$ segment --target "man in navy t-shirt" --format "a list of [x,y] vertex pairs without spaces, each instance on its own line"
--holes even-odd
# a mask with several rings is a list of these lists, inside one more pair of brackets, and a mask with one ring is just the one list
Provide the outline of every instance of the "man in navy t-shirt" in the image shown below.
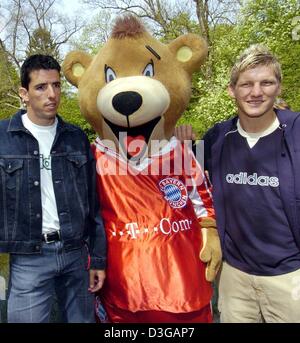
[[227,121],[217,124],[204,135],[205,167],[209,172],[213,186],[213,196],[224,259],[219,282],[219,309],[221,313],[221,322],[300,322],[300,113],[295,113],[288,110],[274,109],[275,101],[281,90],[281,68],[275,56],[264,46],[254,45],[243,52],[232,69],[230,83],[228,89],[230,96],[236,100],[238,116]]
[[229,95],[235,99],[238,111],[238,118],[216,125],[204,136],[207,167],[209,169],[214,187],[214,198],[224,257],[223,267],[220,275],[219,292],[219,307],[222,322],[300,322],[300,231],[299,227],[300,215],[299,206],[300,186],[297,177],[300,165],[299,142],[300,131],[299,114],[290,111],[274,110],[274,103],[281,90],[281,68],[274,55],[263,46],[255,45],[246,50],[238,59],[232,70],[229,88]]

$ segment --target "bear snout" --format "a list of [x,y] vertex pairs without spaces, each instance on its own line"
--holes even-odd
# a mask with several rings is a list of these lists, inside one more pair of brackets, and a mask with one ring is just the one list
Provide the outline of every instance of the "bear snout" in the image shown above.
[[121,92],[115,95],[112,100],[112,104],[115,110],[119,112],[119,113],[128,117],[130,115],[137,111],[141,106],[143,102],[143,98],[142,97],[139,93],[132,91],[124,91],[126,92]]

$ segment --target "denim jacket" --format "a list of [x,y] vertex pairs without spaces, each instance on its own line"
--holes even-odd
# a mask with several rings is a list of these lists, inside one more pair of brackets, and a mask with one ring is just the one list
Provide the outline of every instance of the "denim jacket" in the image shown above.
[[[96,177],[95,161],[92,155],[89,142],[82,130],[70,124],[66,123],[58,116],[57,132],[51,150],[52,178],[59,219],[61,238],[66,251],[80,248],[86,241],[89,245],[92,269],[104,269],[106,262],[106,242],[104,228],[100,213],[95,181]],[[23,125],[21,117],[23,112],[19,111],[10,119],[0,121],[0,248],[0,252],[31,254],[41,253],[42,237],[42,214],[40,178],[39,143]]]

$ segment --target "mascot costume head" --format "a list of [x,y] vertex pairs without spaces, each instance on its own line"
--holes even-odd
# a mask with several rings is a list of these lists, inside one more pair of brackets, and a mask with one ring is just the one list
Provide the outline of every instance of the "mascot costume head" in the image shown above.
[[[94,58],[84,52],[76,51],[69,54],[64,62],[64,72],[67,79],[74,85],[78,87],[81,111],[101,138],[113,141],[117,149],[121,149],[128,157],[134,157],[134,152],[142,158],[146,148],[154,140],[170,139],[176,123],[188,105],[191,93],[191,77],[194,71],[198,70],[205,59],[207,54],[207,45],[198,35],[189,34],[179,37],[168,45],[163,44],[148,33],[139,21],[130,15],[118,21],[113,30],[111,37]],[[134,138],[144,142],[144,149],[132,151],[127,149]]]
[[[182,35],[167,45],[154,38],[134,16],[128,15],[117,19],[110,38],[94,58],[85,52],[75,51],[68,54],[63,64],[63,70],[67,80],[78,88],[80,110],[99,135],[94,146],[98,175],[98,189],[108,244],[108,261],[107,278],[100,296],[110,320],[118,322],[185,321],[210,321],[211,280],[215,277],[221,257],[220,247],[214,217],[210,192],[200,167],[191,152],[185,152],[182,144],[171,137],[176,123],[188,105],[191,94],[191,79],[193,72],[199,69],[207,54],[207,45],[203,39],[193,34]],[[194,171],[190,176],[184,169],[179,173],[174,172],[177,158],[184,155],[189,159]],[[127,160],[143,161],[133,173],[119,173]],[[113,163],[118,165],[118,172],[103,173],[104,168]],[[145,173],[145,164],[158,166],[159,173]],[[167,173],[161,173],[161,165],[171,165]],[[156,147],[154,142],[164,142]]]

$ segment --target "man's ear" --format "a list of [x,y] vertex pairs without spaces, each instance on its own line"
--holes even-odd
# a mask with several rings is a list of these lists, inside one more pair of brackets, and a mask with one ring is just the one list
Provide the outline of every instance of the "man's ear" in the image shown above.
[[188,34],[177,37],[178,38],[171,42],[168,46],[171,51],[176,57],[177,61],[179,61],[182,65],[182,66],[190,75],[197,70],[198,70],[203,63],[207,55],[208,49],[207,44],[205,40],[199,36],[195,34]]
[[68,81],[73,85],[77,87],[82,76],[90,64],[92,60],[92,57],[88,54],[84,52],[80,51],[73,51],[69,53],[68,53],[63,62],[62,69],[65,76]]
[[233,86],[232,85],[228,85],[227,89],[228,93],[231,98],[235,99],[235,95]]
[[28,94],[28,90],[26,88],[22,87],[20,87],[19,90],[19,95],[21,98],[23,102],[25,102],[29,101]]

